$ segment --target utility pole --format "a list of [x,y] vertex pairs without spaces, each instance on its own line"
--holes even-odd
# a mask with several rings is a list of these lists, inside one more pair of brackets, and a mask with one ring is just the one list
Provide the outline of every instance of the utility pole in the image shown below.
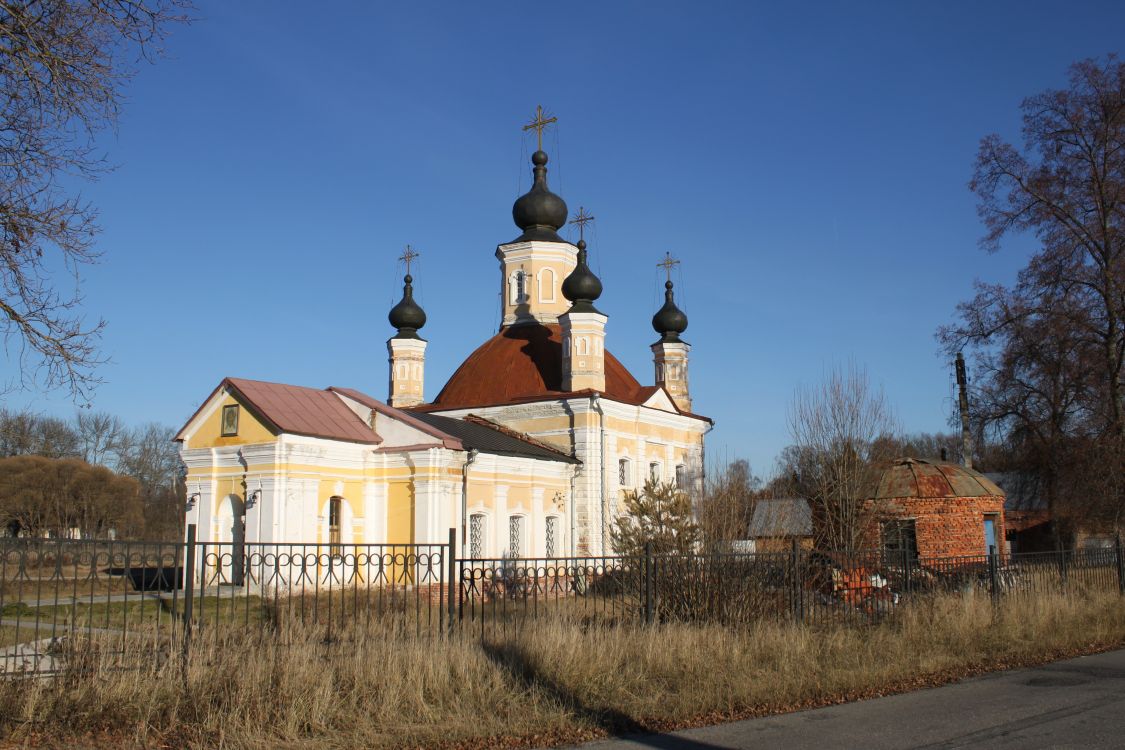
[[965,363],[962,353],[958,352],[955,359],[956,376],[959,392],[959,405],[962,433],[962,463],[965,468],[972,469],[972,441],[969,417],[969,404],[967,392],[967,380]]

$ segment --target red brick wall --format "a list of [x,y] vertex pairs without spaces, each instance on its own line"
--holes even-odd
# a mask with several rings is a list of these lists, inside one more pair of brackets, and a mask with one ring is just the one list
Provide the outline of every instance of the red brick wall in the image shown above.
[[[985,555],[984,518],[986,514],[995,516],[998,552],[1004,553],[1005,528],[1003,512],[1004,498],[999,496],[952,498],[902,498],[876,501],[875,511],[879,520],[914,518],[918,550],[920,557]],[[879,547],[881,540],[873,537],[871,547]],[[872,533],[878,534],[878,523]]]

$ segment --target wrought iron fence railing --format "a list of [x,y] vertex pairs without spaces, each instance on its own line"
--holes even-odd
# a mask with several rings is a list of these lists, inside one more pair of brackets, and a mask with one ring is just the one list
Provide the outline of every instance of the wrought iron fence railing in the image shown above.
[[0,538],[0,673],[49,672],[74,659],[75,646],[96,642],[99,656],[126,666],[153,663],[188,651],[194,638],[257,635],[274,647],[314,641],[325,646],[365,637],[430,637],[452,632],[482,635],[560,621],[599,626],[705,622],[737,627],[769,619],[811,624],[879,621],[895,615],[905,603],[933,594],[958,593],[1000,598],[1105,591],[1125,592],[1125,564],[1121,548],[929,558],[882,552],[841,553],[792,547],[788,552],[657,554],[650,548],[638,555],[519,558],[458,558],[454,531],[446,544],[288,544],[195,542],[192,528],[185,544]]

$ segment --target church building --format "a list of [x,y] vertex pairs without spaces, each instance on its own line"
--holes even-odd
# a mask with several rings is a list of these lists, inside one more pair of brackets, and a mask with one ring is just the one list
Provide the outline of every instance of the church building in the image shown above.
[[[464,556],[491,558],[612,554],[608,534],[627,491],[642,488],[648,477],[692,491],[701,483],[704,439],[712,420],[693,413],[688,374],[687,317],[676,307],[671,279],[666,284],[664,305],[651,319],[659,340],[652,344],[652,384],[643,386],[606,348],[608,317],[595,307],[604,287],[588,265],[585,239],[572,245],[557,234],[569,218],[566,203],[547,188],[548,156],[540,147],[532,156],[534,183],[511,209],[520,236],[498,246],[502,313],[500,331],[479,346],[457,369],[430,403],[424,399],[427,341],[419,335],[427,317],[414,299],[409,252],[402,300],[390,310],[389,385],[386,402],[345,387],[311,388],[226,377],[176,435],[187,470],[187,522],[197,525],[198,540],[242,543],[295,542],[332,546],[366,543],[441,543],[454,527]],[[574,221],[582,231],[590,217],[581,210]],[[533,126],[543,128],[541,112]]]

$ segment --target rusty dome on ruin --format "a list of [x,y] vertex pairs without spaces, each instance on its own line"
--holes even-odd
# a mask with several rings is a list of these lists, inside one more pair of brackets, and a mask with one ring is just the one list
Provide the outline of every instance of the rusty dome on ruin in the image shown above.
[[912,498],[925,499],[991,497],[1003,498],[1005,494],[1003,490],[979,472],[952,463],[913,458],[897,459],[880,477],[872,499],[885,499]]

